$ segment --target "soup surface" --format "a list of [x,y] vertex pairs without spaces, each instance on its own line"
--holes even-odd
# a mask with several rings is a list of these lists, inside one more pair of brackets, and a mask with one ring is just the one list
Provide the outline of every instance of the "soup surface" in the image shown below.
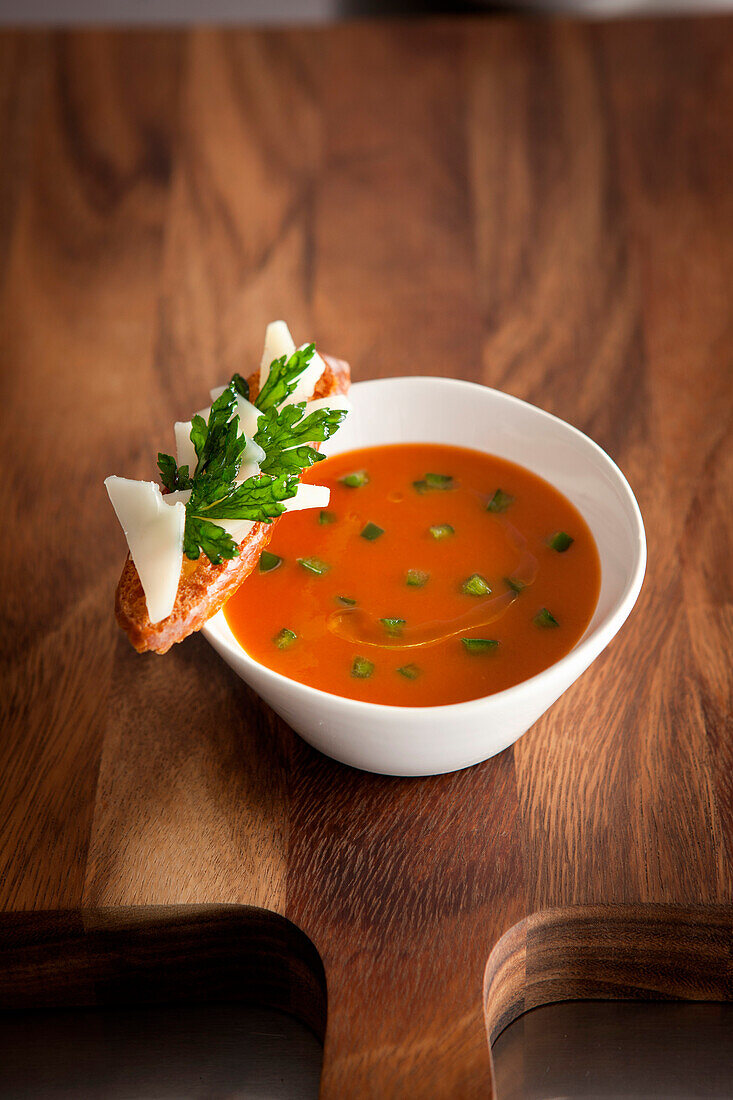
[[507,688],[547,668],[574,647],[592,618],[600,587],[600,562],[591,532],[575,507],[547,482],[512,462],[468,449],[432,444],[401,444],[352,451],[323,460],[305,474],[304,480],[331,487],[329,509],[295,512],[283,517],[259,566],[227,603],[224,615],[237,639],[255,660],[291,678],[331,693],[378,703],[406,706],[440,705],[469,700]]

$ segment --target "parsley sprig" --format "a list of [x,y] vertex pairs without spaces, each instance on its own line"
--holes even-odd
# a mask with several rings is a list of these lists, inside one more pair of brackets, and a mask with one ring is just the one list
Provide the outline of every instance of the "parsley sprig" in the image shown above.
[[347,414],[343,409],[322,409],[305,416],[306,402],[283,406],[280,410],[274,407],[269,409],[259,418],[255,441],[266,452],[266,459],[260,464],[263,473],[287,470],[297,473],[326,457],[308,444],[326,441],[337,429]]
[[188,502],[184,538],[184,552],[191,560],[197,560],[201,548],[213,564],[220,564],[222,560],[234,558],[239,552],[238,545],[225,530],[212,521],[235,519],[243,519],[269,523],[285,511],[284,501],[294,496],[298,487],[298,476],[285,473],[278,476],[257,475],[234,487],[221,486],[218,490],[210,484],[204,485],[198,495],[195,478],[192,495]]
[[268,377],[254,402],[257,407],[263,412],[281,404],[294,392],[300,376],[308,365],[315,351],[315,344],[309,344],[305,348],[297,350],[289,358],[284,355],[271,363]]
[[157,462],[164,487],[172,492],[191,488],[192,480],[189,476],[189,469],[188,465],[177,466],[176,460],[172,456],[159,452]]
[[171,490],[190,489],[192,493],[187,503],[183,551],[190,560],[198,560],[202,550],[214,565],[237,556],[238,547],[233,538],[214,521],[221,519],[237,519],[270,522],[285,511],[283,501],[295,495],[299,479],[286,470],[276,475],[268,474],[254,476],[239,484],[236,480],[247,438],[239,432],[239,417],[237,411],[237,395],[243,395],[243,380],[236,374],[228,386],[212,405],[207,422],[199,414],[193,417],[190,435],[197,457],[197,464],[192,477],[185,465],[179,468],[171,455],[159,454],[158,463],[164,485]]
[[272,363],[269,376],[255,403],[262,410],[254,440],[266,451],[260,473],[240,483],[236,481],[247,439],[240,433],[237,396],[249,398],[247,382],[236,373],[222,394],[213,402],[207,421],[199,415],[193,416],[190,435],[197,457],[197,463],[192,476],[187,465],[178,467],[174,457],[161,453],[157,456],[162,482],[169,491],[190,490],[191,494],[187,503],[183,550],[188,559],[197,561],[202,551],[214,565],[234,557],[240,552],[237,544],[216,520],[250,520],[268,523],[285,511],[284,501],[294,496],[297,491],[300,471],[323,457],[309,443],[325,441],[336,430],[346,414],[344,410],[321,409],[305,417],[306,402],[277,408],[295,389],[297,381],[313,355],[314,346],[310,345],[288,358],[284,356]]

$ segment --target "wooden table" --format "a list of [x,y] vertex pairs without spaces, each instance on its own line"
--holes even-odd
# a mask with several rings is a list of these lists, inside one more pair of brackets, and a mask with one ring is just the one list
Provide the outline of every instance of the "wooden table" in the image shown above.
[[[7,911],[67,910],[60,916],[6,916],[0,956],[2,1004],[48,982],[65,940],[111,944],[147,922],[181,930],[194,910],[127,910],[128,906],[211,904],[209,928],[229,928],[234,902],[291,975],[319,970],[284,917],[309,936],[325,966],[328,1002],[323,1097],[478,1097],[491,1092],[487,1038],[529,1005],[584,995],[730,999],[733,856],[731,405],[733,370],[733,21],[707,19],[604,24],[490,19],[353,24],[322,31],[16,34],[0,37],[0,251],[4,478],[0,906]],[[356,773],[312,752],[240,683],[199,636],[162,658],[136,656],[115,627],[110,604],[125,548],[101,481],[107,473],[152,477],[155,452],[171,447],[171,424],[202,404],[209,387],[258,361],[264,322],[284,315],[298,338],[350,359],[355,379],[412,373],[458,376],[498,387],[540,405],[590,433],[622,466],[639,498],[649,537],[649,574],[633,617],[604,655],[514,748],[462,774],[404,781]]]

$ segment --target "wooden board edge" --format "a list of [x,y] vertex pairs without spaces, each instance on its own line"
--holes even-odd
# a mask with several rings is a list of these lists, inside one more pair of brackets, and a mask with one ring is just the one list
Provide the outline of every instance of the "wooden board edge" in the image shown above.
[[488,959],[484,977],[484,1014],[489,1044],[493,1044],[503,1030],[523,1013],[542,1005],[571,1000],[668,1000],[724,1002],[733,1000],[733,906],[642,904],[638,905],[596,905],[550,909],[532,914],[509,929],[496,944]]
[[128,907],[0,913],[0,1010],[15,1011],[55,1007],[105,1006],[190,1001],[235,1001],[254,1003],[286,1012],[303,1022],[323,1043],[326,1019],[326,979],[320,956],[308,937],[285,917],[259,907],[214,904]]

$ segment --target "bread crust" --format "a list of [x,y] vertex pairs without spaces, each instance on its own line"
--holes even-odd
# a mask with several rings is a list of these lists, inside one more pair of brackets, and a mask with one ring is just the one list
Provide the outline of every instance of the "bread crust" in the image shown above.
[[[150,622],[144,592],[134,563],[128,554],[116,591],[115,612],[118,623],[138,652],[153,651],[162,655],[173,645],[199,629],[217,612],[255,567],[262,551],[270,541],[280,516],[270,523],[257,523],[241,543],[239,556],[220,565],[213,565],[204,554],[195,562],[184,556],[181,577],[173,610],[169,616],[154,624]],[[349,363],[325,355],[326,368],[313,395],[313,399],[347,393],[350,385]],[[249,378],[251,399],[257,395],[259,387],[259,371]]]

